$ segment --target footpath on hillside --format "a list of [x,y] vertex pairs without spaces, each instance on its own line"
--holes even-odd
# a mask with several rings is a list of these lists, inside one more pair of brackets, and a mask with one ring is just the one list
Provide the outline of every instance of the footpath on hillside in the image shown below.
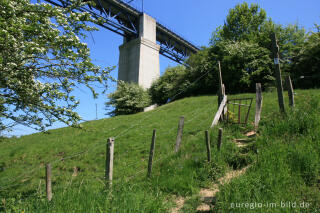
[[[244,174],[251,165],[249,165],[245,167],[238,170],[233,170],[229,171],[222,177],[218,179],[218,181],[207,188],[201,188],[199,193],[198,195],[200,198],[201,203],[197,206],[196,211],[200,213],[209,212],[211,212],[214,208],[214,207],[213,203],[216,197],[216,195],[219,191],[219,187],[229,183],[232,179],[240,176]],[[238,148],[242,148],[247,146],[250,144],[255,142],[251,140],[256,136],[256,132],[254,131],[249,131],[251,132],[246,133],[247,138],[235,139],[233,140]],[[175,207],[171,209],[171,213],[177,213],[181,212],[183,208],[185,203],[188,199],[187,197],[178,197],[175,201],[176,206]]]

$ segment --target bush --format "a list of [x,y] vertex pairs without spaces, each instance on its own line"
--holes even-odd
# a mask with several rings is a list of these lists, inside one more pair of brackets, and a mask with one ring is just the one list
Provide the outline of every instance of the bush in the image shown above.
[[222,71],[222,79],[225,84],[227,93],[254,92],[256,83],[260,82],[264,87],[274,81],[272,69],[273,64],[269,56],[268,50],[254,43],[226,41],[208,48],[203,48],[197,53],[190,56],[186,63],[189,67],[180,66],[168,68],[164,74],[156,81],[151,85],[150,92],[152,98],[152,102],[160,105],[166,103],[168,99],[174,100],[186,97],[201,95],[216,94],[218,90],[218,67],[217,60],[221,61]]
[[294,57],[291,65],[293,69],[289,70],[295,87],[302,88],[313,88],[320,87],[319,79],[320,77],[320,25],[316,25],[318,33],[312,33],[308,38],[304,45],[300,50],[299,54]]
[[181,96],[180,92],[184,90],[188,85],[188,82],[185,77],[186,69],[184,66],[178,66],[174,67],[169,67],[161,77],[154,82],[153,83],[149,90],[150,96],[151,94],[152,103],[157,103],[155,104],[161,105],[167,103],[168,99],[177,99],[180,97],[184,97],[186,96]]
[[270,58],[268,49],[261,47],[257,43],[227,41],[223,41],[215,46],[211,47],[211,60],[220,60],[222,69],[222,77],[223,81],[226,85],[226,92],[228,93],[255,92],[255,84],[258,82],[264,86],[274,80],[273,73],[273,66],[272,62]]
[[151,104],[151,100],[149,95],[148,92],[141,87],[137,84],[133,83],[126,83],[122,81],[119,81],[117,90],[115,92],[108,95],[109,101],[105,103],[108,110],[111,106],[114,109],[110,112],[108,114],[112,116],[132,114],[143,111],[143,109]]

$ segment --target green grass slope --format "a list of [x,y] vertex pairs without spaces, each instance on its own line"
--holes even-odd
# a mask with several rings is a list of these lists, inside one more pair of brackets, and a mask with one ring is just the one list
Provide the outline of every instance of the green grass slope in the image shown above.
[[235,179],[229,184],[222,187],[214,203],[216,212],[306,212],[320,212],[320,98],[319,91],[313,90],[308,91],[298,91],[296,108],[287,110],[287,116],[282,117],[275,113],[262,120],[260,131],[261,135],[257,140],[255,145],[258,153],[254,162],[244,175]]
[[[299,194],[299,190],[308,193],[310,200],[317,200],[316,186],[319,175],[319,141],[314,125],[319,124],[316,101],[319,97],[319,90],[298,90],[296,96],[297,112],[290,111],[294,116],[289,116],[283,120],[278,113],[277,97],[275,93],[264,93],[260,135],[256,142],[244,149],[239,148],[234,144],[233,139],[243,137],[244,133],[251,129],[254,118],[254,103],[250,113],[248,126],[220,124],[224,129],[223,146],[219,152],[216,148],[217,128],[210,132],[212,144],[212,163],[206,163],[206,150],[203,131],[208,130],[217,109],[217,96],[205,96],[188,98],[165,105],[149,112],[126,116],[121,116],[83,123],[83,129],[65,128],[48,131],[48,134],[41,133],[0,141],[0,211],[13,212],[167,212],[174,206],[173,197],[177,196],[192,197],[183,209],[188,212],[194,212],[199,201],[197,195],[200,188],[209,185],[230,170],[253,164],[247,175],[236,179],[224,187],[215,202],[217,212],[229,212],[231,203],[246,200],[278,200],[285,195],[297,196],[297,200],[303,200],[304,193]],[[113,184],[111,188],[106,187],[104,177],[106,142],[109,137],[115,137],[114,170]],[[48,161],[52,165],[53,199],[50,203],[45,200],[45,165]],[[154,164],[151,178],[146,178],[148,157],[153,128],[157,130]],[[178,153],[174,153],[174,149],[178,123],[180,115],[185,117],[184,131],[181,149]],[[251,97],[255,99],[255,94],[242,94],[228,97]],[[294,191],[292,182],[304,185]],[[234,212],[249,210],[239,208]],[[304,119],[304,112],[308,115],[308,119]],[[282,153],[284,158],[276,157]],[[281,159],[283,167],[278,166]],[[284,178],[289,181],[278,182]],[[303,154],[311,152],[307,157]],[[266,198],[263,190],[267,190]],[[306,148],[306,152],[299,149]],[[271,188],[271,183],[276,184]],[[263,168],[269,169],[263,172]]]

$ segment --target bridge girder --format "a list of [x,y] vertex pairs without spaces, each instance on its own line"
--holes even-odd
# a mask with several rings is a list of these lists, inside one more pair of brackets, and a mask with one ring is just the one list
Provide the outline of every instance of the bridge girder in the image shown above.
[[[93,17],[102,19],[105,21],[99,24],[100,26],[116,33],[127,38],[129,40],[139,37],[139,18],[143,13],[130,6],[130,5],[121,0],[94,0],[95,6],[93,7],[89,5],[84,6],[78,9],[81,11],[90,13]],[[156,29],[156,38],[157,42],[160,46],[160,54],[178,63],[183,64],[186,58],[192,54],[197,52],[200,49],[177,34],[167,28],[163,25],[157,22]],[[68,4],[68,0],[44,0],[56,6],[64,7]]]

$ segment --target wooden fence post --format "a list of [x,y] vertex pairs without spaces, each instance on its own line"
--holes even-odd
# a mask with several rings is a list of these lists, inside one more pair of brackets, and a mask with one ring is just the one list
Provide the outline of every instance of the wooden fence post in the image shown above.
[[114,138],[108,138],[108,141],[106,147],[106,172],[105,176],[107,183],[107,185],[111,186],[112,185],[113,173],[113,167],[114,149]]
[[211,153],[210,140],[209,133],[207,129],[205,132],[206,145],[207,151],[207,158],[208,162],[211,162]]
[[257,129],[259,124],[262,108],[262,104],[263,100],[262,93],[261,83],[256,83],[256,103],[255,120],[255,129]]
[[216,114],[215,115],[215,116],[211,125],[211,129],[212,128],[216,125],[217,125],[220,118],[223,112],[225,106],[227,102],[227,96],[225,95],[222,101]]
[[286,83],[288,90],[289,102],[289,106],[294,107],[295,103],[294,105],[294,93],[292,83],[290,76],[286,76]]
[[[225,116],[227,113],[227,105],[226,103],[223,111],[223,116],[222,117],[224,121],[226,118],[226,116]],[[225,86],[223,83],[222,86],[222,92],[223,98],[226,94],[225,90]]]
[[51,164],[47,163],[49,164],[46,164],[46,193],[48,201],[51,201],[52,197],[52,192],[51,177]]
[[238,113],[238,124],[242,123],[241,122],[241,100],[239,100]]
[[274,57],[275,71],[277,86],[278,100],[279,106],[281,113],[285,113],[285,108],[283,94],[283,89],[281,75],[280,63],[279,52],[279,47],[277,43],[277,41],[276,34],[272,32],[271,37],[273,48],[273,53]]
[[218,61],[218,68],[219,76],[218,74],[219,81],[218,96],[218,109],[222,101],[224,96],[223,91],[223,87],[222,74],[220,61]]
[[151,177],[152,166],[154,154],[155,149],[156,133],[156,129],[154,129],[153,132],[152,140],[150,150],[149,159],[148,166],[148,170],[147,177],[151,178],[149,177]]
[[222,143],[222,141],[223,129],[221,128],[219,128],[218,139],[217,147],[219,151]]
[[178,127],[178,131],[177,135],[175,148],[175,152],[178,152],[180,148],[182,139],[183,132],[184,122],[184,117],[182,116],[181,115]]

